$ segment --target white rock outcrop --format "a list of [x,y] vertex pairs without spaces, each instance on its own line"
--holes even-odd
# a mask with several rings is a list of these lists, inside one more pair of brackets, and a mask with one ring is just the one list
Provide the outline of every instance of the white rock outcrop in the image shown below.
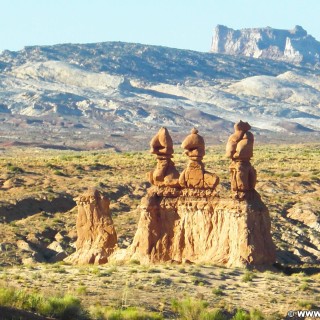
[[300,26],[296,26],[291,30],[287,30],[275,29],[270,27],[262,28],[248,28],[239,30],[235,30],[219,24],[214,30],[212,39],[211,52],[218,53],[222,53],[234,55],[240,55],[257,58],[265,58],[279,60],[294,63],[308,62],[314,64],[319,62],[320,42],[310,35]]

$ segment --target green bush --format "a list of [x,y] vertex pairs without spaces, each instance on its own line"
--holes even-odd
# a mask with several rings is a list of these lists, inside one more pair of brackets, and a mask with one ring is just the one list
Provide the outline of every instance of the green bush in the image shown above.
[[301,174],[297,172],[293,172],[292,175],[292,177],[300,177],[301,175]]
[[250,311],[250,320],[261,320],[265,319],[264,315],[263,314],[260,310],[254,309]]
[[180,301],[176,300],[172,300],[172,310],[180,315],[180,319],[187,320],[226,320],[226,317],[219,309],[211,311],[206,310],[208,306],[207,302],[200,300],[193,300],[189,298]]
[[163,319],[162,315],[154,312],[150,312],[142,310],[143,309],[131,307],[123,310],[116,309],[112,309],[107,307],[91,307],[90,312],[91,315],[93,319],[102,320],[161,320]]
[[58,170],[55,170],[53,173],[56,175],[61,176],[65,176],[65,175],[62,171]]
[[77,294],[82,295],[86,295],[87,293],[87,287],[82,285],[83,286],[79,286],[76,290]]
[[216,309],[216,310],[208,312],[206,312],[202,315],[201,320],[227,320],[226,314],[225,316],[220,309]]
[[220,287],[212,289],[212,293],[216,295],[217,296],[222,296],[224,294],[222,289]]
[[302,300],[303,301],[298,301],[298,306],[303,309],[308,309],[306,310],[315,309],[316,307],[316,303],[312,301],[308,301]]
[[0,288],[0,305],[3,306],[14,306],[15,295],[14,292],[15,292],[14,289],[8,288],[9,289],[4,288]]
[[306,282],[302,283],[299,287],[299,288],[301,291],[305,291],[310,290],[310,287],[308,283]]
[[233,320],[250,320],[251,318],[249,314],[245,311],[241,309],[238,309],[236,313],[232,319]]
[[73,319],[75,320],[82,319],[86,319],[84,310],[81,307],[80,300],[70,295],[66,295],[62,297],[52,297],[46,300],[41,302],[39,309],[35,310],[42,314],[46,316],[53,317],[63,320],[69,320]]
[[10,163],[7,163],[7,167],[8,171],[15,173],[24,173],[24,170],[22,168],[15,166]]
[[41,315],[51,317],[62,320],[81,320],[88,319],[86,313],[82,308],[80,301],[76,298],[72,296],[68,295],[60,297],[45,297],[39,294],[35,293],[29,293],[24,290],[19,290],[12,288],[0,288],[0,306],[5,306],[15,308],[38,313]]
[[254,273],[250,271],[246,271],[242,278],[242,281],[245,282],[250,282],[252,281],[254,277]]

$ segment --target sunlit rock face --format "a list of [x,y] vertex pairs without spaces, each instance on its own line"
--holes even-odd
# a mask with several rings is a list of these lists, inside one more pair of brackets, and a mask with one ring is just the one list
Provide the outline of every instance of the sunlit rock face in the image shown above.
[[108,258],[117,246],[117,237],[111,216],[109,206],[109,200],[102,195],[101,195],[99,191],[93,188],[92,187],[77,199],[78,213],[76,224],[77,231],[76,252],[69,256],[65,260],[74,264],[103,264],[108,262]]
[[[128,254],[130,258],[137,259],[144,263],[171,262],[215,263],[231,267],[242,267],[250,265],[267,265],[275,262],[275,247],[270,234],[271,224],[268,210],[251,183],[250,188],[245,188],[233,182],[232,195],[230,199],[220,199],[216,189],[220,180],[216,174],[205,171],[202,159],[205,154],[205,147],[204,140],[194,128],[182,143],[185,153],[190,158],[186,169],[181,172],[179,179],[179,185],[172,183],[172,179],[168,179],[166,184],[163,178],[161,184],[151,179],[152,187],[148,189],[148,194],[142,200],[140,207],[140,219],[136,233]],[[235,125],[236,132],[229,139],[227,149],[232,156],[232,162],[247,163],[252,155],[253,137],[249,130],[251,125],[242,122]],[[239,167],[237,172],[231,171],[231,181],[247,180],[245,168]],[[162,171],[162,177],[166,177],[166,171]],[[164,142],[161,149],[166,150],[166,146]],[[171,163],[171,170],[176,170]]]
[[308,62],[314,64],[319,63],[320,55],[320,43],[310,35],[300,26],[296,26],[291,30],[286,30],[274,29],[269,27],[263,28],[252,28],[236,30],[218,24],[214,31],[211,48],[211,52],[218,53],[224,53],[234,55],[240,55],[257,58],[265,58],[279,60],[293,63]]

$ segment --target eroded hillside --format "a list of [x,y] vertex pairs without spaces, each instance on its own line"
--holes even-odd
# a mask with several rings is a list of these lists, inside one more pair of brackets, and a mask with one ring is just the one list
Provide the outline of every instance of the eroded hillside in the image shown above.
[[140,148],[143,129],[155,132],[161,124],[176,132],[195,126],[212,135],[210,143],[216,143],[229,133],[233,123],[241,119],[254,123],[261,140],[293,141],[291,135],[295,134],[294,141],[316,141],[319,137],[319,104],[320,98],[319,71],[313,67],[301,66],[283,62],[213,53],[206,53],[155,46],[115,42],[92,44],[69,44],[28,47],[18,52],[5,51],[0,56],[0,106],[2,129],[0,141],[14,143],[27,143],[35,145],[55,145],[61,148],[91,149],[95,146],[126,150],[136,150]]

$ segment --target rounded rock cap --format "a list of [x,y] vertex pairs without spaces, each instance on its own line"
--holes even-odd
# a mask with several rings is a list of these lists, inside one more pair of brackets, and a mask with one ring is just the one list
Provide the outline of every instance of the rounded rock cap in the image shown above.
[[198,134],[198,129],[194,128],[193,128],[190,133],[184,140],[181,145],[181,147],[190,152],[200,158],[204,156],[205,152],[205,145],[203,137]]

